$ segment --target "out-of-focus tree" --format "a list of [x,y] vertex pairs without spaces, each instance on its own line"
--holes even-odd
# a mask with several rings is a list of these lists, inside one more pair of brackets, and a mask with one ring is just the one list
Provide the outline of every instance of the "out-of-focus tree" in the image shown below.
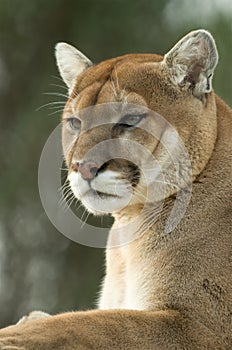
[[0,327],[15,321],[22,315],[33,309],[41,309],[50,313],[94,307],[95,298],[99,282],[103,274],[103,251],[75,244],[64,237],[52,226],[45,214],[40,201],[37,183],[37,174],[40,155],[44,144],[51,131],[59,123],[61,111],[56,113],[48,108],[39,107],[55,100],[65,100],[65,98],[50,95],[43,95],[43,92],[50,92],[64,93],[64,88],[53,85],[63,85],[58,76],[53,56],[54,44],[59,41],[66,41],[75,45],[95,62],[118,55],[130,52],[148,52],[165,53],[180,36],[197,27],[203,27],[211,31],[217,40],[220,56],[220,62],[216,73],[214,86],[221,96],[231,105],[232,72],[230,64],[232,58],[231,37],[231,8],[228,1],[215,1],[214,11],[207,8],[208,0],[203,11],[200,1],[193,5],[180,0],[165,1],[141,0],[50,0],[17,0],[11,1],[1,0],[0,7],[0,157],[1,161],[0,180],[1,189],[0,204]]

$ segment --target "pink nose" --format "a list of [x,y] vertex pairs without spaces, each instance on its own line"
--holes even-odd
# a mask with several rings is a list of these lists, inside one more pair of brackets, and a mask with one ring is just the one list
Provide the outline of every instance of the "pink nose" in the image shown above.
[[87,161],[85,162],[72,164],[72,170],[76,172],[78,172],[82,175],[83,179],[88,180],[92,180],[96,175],[99,168],[99,166],[96,162],[92,161]]

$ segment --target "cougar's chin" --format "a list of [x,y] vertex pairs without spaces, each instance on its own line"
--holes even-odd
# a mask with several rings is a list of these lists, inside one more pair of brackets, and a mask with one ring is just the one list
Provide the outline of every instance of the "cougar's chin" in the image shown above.
[[128,199],[126,196],[122,197],[107,194],[102,192],[98,192],[91,190],[90,190],[83,196],[81,200],[83,204],[88,210],[90,212],[96,215],[103,215],[113,213],[121,210],[127,206],[128,204]]
[[72,191],[76,198],[78,198],[82,203],[88,210],[90,212],[96,215],[102,215],[116,212],[121,210],[126,207],[129,203],[131,199],[132,195],[132,186],[125,180],[119,178],[116,172],[109,171],[102,174],[98,175],[95,179],[90,182],[83,179],[79,173],[72,172],[68,177]]

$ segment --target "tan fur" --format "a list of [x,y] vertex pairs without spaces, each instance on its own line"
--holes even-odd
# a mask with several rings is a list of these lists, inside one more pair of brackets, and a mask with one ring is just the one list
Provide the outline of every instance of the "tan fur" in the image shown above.
[[[99,304],[100,310],[84,312],[67,313],[10,327],[0,331],[0,349],[13,349],[48,350],[55,349],[76,350],[99,349],[164,350],[168,349],[187,350],[232,350],[232,240],[231,233],[232,119],[232,111],[211,89],[211,79],[208,75],[208,70],[213,70],[216,64],[217,57],[212,37],[206,32],[200,31],[189,35],[186,40],[192,45],[198,45],[198,40],[207,58],[200,68],[191,60],[191,73],[180,81],[179,69],[170,68],[166,61],[173,58],[167,54],[164,59],[156,55],[128,55],[106,61],[85,70],[77,77],[76,84],[64,111],[63,141],[66,160],[72,174],[71,161],[83,159],[87,151],[109,135],[110,126],[95,128],[80,135],[74,146],[70,146],[71,135],[67,128],[65,119],[75,111],[94,105],[126,99],[125,103],[130,102],[146,106],[160,114],[176,128],[188,151],[192,165],[192,197],[185,216],[174,230],[168,234],[164,232],[165,223],[174,202],[173,192],[168,190],[170,196],[165,198],[164,207],[159,219],[137,239],[126,245],[107,250],[106,259],[106,275]],[[120,234],[126,234],[123,230],[123,225],[132,219],[141,209],[144,200],[135,196],[126,208],[114,213],[115,219],[113,228],[121,228]],[[161,159],[164,151],[158,141],[145,135],[145,131],[140,129],[131,134],[127,134],[128,138],[145,145]],[[120,172],[122,159],[108,164],[110,170]],[[146,194],[145,183],[138,183],[142,191]],[[94,122],[90,118],[82,121],[83,125]],[[145,122],[151,127],[153,121],[147,117]],[[188,65],[186,61],[181,69],[181,75]],[[129,167],[129,163],[123,163],[124,170]],[[129,179],[129,174],[120,174],[124,178]],[[203,51],[198,46],[197,56]],[[171,50],[177,58],[179,53]]]

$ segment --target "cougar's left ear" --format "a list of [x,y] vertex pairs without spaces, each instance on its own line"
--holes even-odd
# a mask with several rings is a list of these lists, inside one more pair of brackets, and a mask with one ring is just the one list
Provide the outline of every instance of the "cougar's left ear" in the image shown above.
[[214,71],[218,61],[218,55],[215,42],[211,34],[204,30],[198,30],[191,32],[180,40],[164,57],[162,64],[169,72],[172,81],[180,86],[188,88],[192,90],[194,96],[199,98],[204,94],[210,92],[212,89],[212,79]]
[[74,47],[66,43],[61,42],[56,45],[55,50],[55,54],[60,74],[62,78],[68,87],[70,94],[74,86],[77,76],[81,73],[86,69],[92,65],[92,63],[87,57]]

